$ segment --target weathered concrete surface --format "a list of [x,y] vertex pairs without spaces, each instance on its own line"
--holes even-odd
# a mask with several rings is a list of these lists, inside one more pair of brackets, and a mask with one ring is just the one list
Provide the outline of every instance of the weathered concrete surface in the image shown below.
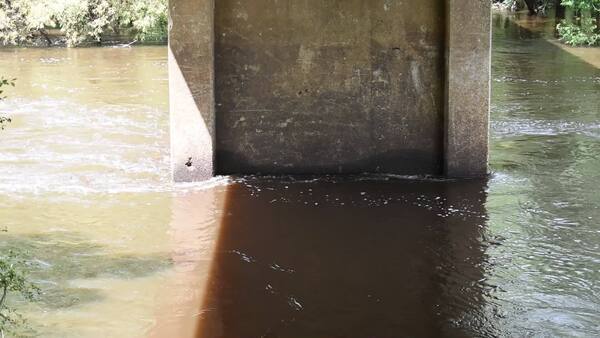
[[245,1],[222,0],[216,2],[215,28],[216,32],[216,76],[217,170],[221,173],[339,173],[380,172],[407,174],[442,174],[443,74],[444,4],[438,0],[401,1],[365,0],[326,1],[263,0]]
[[[402,174],[425,174],[459,176],[478,176],[486,173],[489,90],[490,4],[485,0],[330,0],[220,0],[215,3],[213,22],[212,0],[171,0],[171,72],[172,128],[174,172],[176,180],[196,180],[212,175],[214,162],[216,173],[311,174],[376,172]],[[192,170],[184,165],[192,156]]]
[[211,178],[214,173],[214,82],[214,23],[214,0],[169,0],[169,76],[171,154],[172,172],[174,181],[197,181]]
[[470,177],[483,176],[487,174],[490,88],[491,40],[491,2],[486,0],[448,0],[447,4],[446,83],[446,110],[444,156],[444,172],[447,177]]

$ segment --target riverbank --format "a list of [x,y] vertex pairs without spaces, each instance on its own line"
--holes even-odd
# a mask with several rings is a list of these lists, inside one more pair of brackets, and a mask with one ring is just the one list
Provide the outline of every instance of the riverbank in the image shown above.
[[600,70],[600,47],[580,46],[578,47],[570,46],[560,41],[555,35],[556,19],[551,15],[545,17],[541,16],[531,16],[527,15],[527,11],[512,12],[504,9],[499,8],[494,10],[495,15],[499,15],[509,20],[520,27],[529,31],[557,47]]
[[[119,33],[107,34],[102,35],[101,41],[99,42],[91,40],[83,42],[74,48],[83,47],[112,46],[121,46],[130,47],[136,45],[145,45],[154,46],[167,45],[168,41],[166,37],[162,38],[147,39],[143,41],[139,40],[134,32],[128,31],[123,31]],[[67,47],[68,45],[67,36],[59,29],[56,28],[52,29],[45,29],[35,33],[33,37],[26,42],[13,46],[4,46],[3,48],[23,47],[36,48]]]

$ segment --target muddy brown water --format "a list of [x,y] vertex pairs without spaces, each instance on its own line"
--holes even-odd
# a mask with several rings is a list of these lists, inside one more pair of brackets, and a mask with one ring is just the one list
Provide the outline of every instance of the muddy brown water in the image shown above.
[[29,319],[25,334],[47,337],[352,337],[600,336],[600,72],[593,60],[600,59],[598,49],[586,49],[580,58],[543,39],[543,31],[515,24],[506,17],[494,17],[493,88],[491,123],[491,177],[485,180],[458,181],[382,176],[328,177],[219,177],[201,184],[172,185],[169,181],[166,47],[55,49],[0,49],[0,74],[18,78],[17,87],[8,91],[9,99],[0,104],[0,110],[13,117],[13,123],[0,133],[0,227],[0,250],[17,249],[28,262],[27,271],[44,292],[36,303],[26,304],[16,297],[8,299]]

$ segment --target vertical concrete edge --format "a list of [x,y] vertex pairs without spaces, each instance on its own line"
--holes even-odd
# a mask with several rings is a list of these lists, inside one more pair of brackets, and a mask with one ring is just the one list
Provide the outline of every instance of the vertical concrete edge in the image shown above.
[[491,92],[491,2],[487,0],[446,0],[445,76],[444,143],[444,175],[453,178],[483,177],[488,174],[489,113]]
[[189,182],[206,180],[214,176],[215,168],[215,120],[214,75],[214,0],[169,0],[169,9],[168,69],[169,73],[170,145],[171,174],[174,182]]

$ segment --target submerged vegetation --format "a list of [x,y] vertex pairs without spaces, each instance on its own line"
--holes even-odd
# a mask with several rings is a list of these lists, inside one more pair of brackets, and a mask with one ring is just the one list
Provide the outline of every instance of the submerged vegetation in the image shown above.
[[494,3],[511,10],[526,9],[530,15],[537,15],[544,16],[548,15],[549,9],[553,8],[557,20],[556,31],[557,35],[561,41],[569,45],[576,46],[600,46],[600,0],[493,0]]
[[[86,285],[85,281],[101,279],[128,280],[150,276],[171,267],[173,263],[168,254],[156,253],[145,254],[141,253],[135,254],[115,252],[113,248],[89,239],[79,233],[66,231],[48,234],[6,234],[0,240],[0,252],[18,252],[19,256],[13,255],[14,270],[22,276],[25,294],[13,290],[11,301],[13,314],[16,309],[21,310],[22,316],[14,315],[15,323],[8,326],[6,332],[12,337],[21,335],[25,336],[46,337],[40,333],[48,329],[40,326],[44,320],[34,315],[39,312],[48,313],[75,308],[106,300],[107,296],[102,287]],[[74,336],[61,331],[65,328],[57,328],[52,336],[59,337]],[[34,281],[44,288],[40,291],[27,280]],[[120,337],[122,336],[106,334],[107,337]],[[28,316],[25,323],[23,316]],[[32,299],[36,304],[31,304]]]
[[[69,46],[75,46],[90,42],[97,43],[103,42],[108,35],[124,35],[142,41],[165,41],[167,34],[167,0],[0,0],[0,44],[8,45],[30,44],[34,43],[51,45],[56,44],[65,44]],[[55,39],[57,31],[60,38]]]
[[5,333],[15,336],[20,336],[19,332],[23,330],[24,325],[26,322],[23,316],[6,303],[10,292],[19,295],[24,299],[32,301],[39,292],[39,288],[27,280],[25,273],[19,268],[26,264],[12,250],[5,254],[0,254],[0,335],[3,337]]
[[[21,326],[25,321],[23,317],[14,309],[6,304],[9,293],[16,293],[28,300],[32,300],[38,291],[36,286],[28,282],[24,274],[19,267],[25,265],[11,249],[6,254],[0,253],[0,337],[4,337],[5,332],[17,336],[15,330]],[[15,79],[10,80],[0,76],[0,100],[5,99],[3,87],[9,85],[14,86]],[[10,118],[4,116],[0,116],[0,129],[4,129],[4,124],[11,122]]]
[[[12,307],[7,304],[7,299],[11,293],[19,295],[24,299],[30,301],[39,293],[39,288],[28,280],[25,273],[22,269],[26,264],[13,250],[9,250],[5,253],[0,252],[0,337],[4,337],[5,333],[15,336],[20,336],[20,331],[22,331],[25,323],[23,316]],[[2,87],[10,85],[14,87],[16,79],[7,79],[0,76],[0,100],[4,99]],[[10,118],[4,116],[0,116],[0,129],[4,129],[4,124],[11,122]],[[0,231],[6,232],[6,228]]]

